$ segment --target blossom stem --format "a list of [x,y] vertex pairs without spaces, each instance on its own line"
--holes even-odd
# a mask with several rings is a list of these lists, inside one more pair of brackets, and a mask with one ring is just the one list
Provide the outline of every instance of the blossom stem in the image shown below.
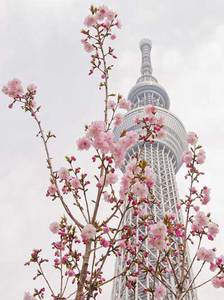
[[40,120],[38,119],[35,111],[32,110],[34,109],[30,109],[30,112],[36,122],[38,126],[41,138],[43,142],[46,155],[47,159],[47,165],[49,169],[51,177],[56,187],[59,198],[65,210],[69,216],[74,222],[78,227],[81,231],[81,228],[83,228],[83,226],[73,215],[68,207],[64,201],[63,196],[62,196],[56,179],[54,173],[49,152],[47,144],[47,140],[44,133]]
[[48,280],[45,275],[40,262],[37,262],[40,269],[42,275],[48,287],[51,292],[52,296],[54,296],[55,295],[53,290]]

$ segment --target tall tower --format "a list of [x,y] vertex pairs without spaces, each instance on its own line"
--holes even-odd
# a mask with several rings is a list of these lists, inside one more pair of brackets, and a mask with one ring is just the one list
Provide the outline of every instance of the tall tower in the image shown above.
[[[181,212],[177,210],[178,195],[177,191],[175,175],[181,166],[181,159],[183,151],[187,150],[186,135],[185,128],[181,122],[174,114],[169,111],[170,103],[169,97],[166,91],[158,82],[156,78],[152,75],[151,56],[151,41],[147,39],[143,39],[140,43],[140,47],[142,56],[141,75],[134,86],[130,91],[128,97],[133,106],[125,116],[122,125],[116,128],[115,134],[118,138],[123,130],[140,130],[133,120],[136,116],[141,117],[145,115],[144,109],[146,105],[150,104],[157,107],[157,115],[165,119],[165,125],[166,137],[160,140],[156,140],[154,144],[146,144],[142,153],[143,159],[148,161],[156,176],[156,183],[154,189],[154,193],[161,204],[160,208],[156,208],[155,215],[157,220],[162,219],[166,212],[174,212],[180,220],[182,219]],[[112,300],[150,300],[150,295],[145,293],[144,289],[149,286],[152,279],[144,274],[140,274],[137,280],[135,294],[125,286],[125,278],[119,277],[114,281],[112,295]],[[115,274],[119,274],[124,267],[124,262],[123,255],[116,258]],[[150,252],[149,260],[152,265],[155,262],[157,257],[157,251],[149,248],[149,244],[146,240],[144,245]],[[139,149],[139,145],[135,144],[126,154],[126,162],[128,162]],[[129,213],[124,221],[127,224],[136,224],[138,221],[132,213]],[[184,298],[186,300],[197,300],[196,292],[193,292]],[[170,277],[166,278],[170,286],[175,285],[174,278]],[[175,300],[172,294],[168,293],[165,300]],[[143,208],[146,214],[149,210],[146,206]],[[141,231],[141,227],[137,230]]]

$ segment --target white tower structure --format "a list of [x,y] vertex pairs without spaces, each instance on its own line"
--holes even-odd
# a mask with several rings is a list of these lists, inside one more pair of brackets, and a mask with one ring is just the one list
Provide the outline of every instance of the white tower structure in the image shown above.
[[[156,209],[155,213],[157,220],[161,220],[166,212],[174,212],[180,220],[182,219],[181,212],[177,210],[177,204],[178,198],[175,175],[181,166],[181,159],[183,151],[187,149],[185,128],[179,119],[174,114],[169,111],[170,104],[170,100],[166,91],[158,82],[156,78],[152,75],[151,56],[151,41],[147,39],[143,39],[140,43],[140,47],[142,55],[141,75],[134,86],[129,93],[128,98],[132,103],[132,107],[125,116],[122,125],[115,130],[115,134],[118,138],[122,131],[140,130],[137,125],[133,122],[134,117],[140,117],[144,115],[144,107],[150,104],[156,106],[158,111],[157,115],[165,118],[165,125],[166,137],[160,140],[156,140],[154,144],[146,144],[142,152],[142,158],[149,162],[150,167],[152,167],[157,177],[154,192],[162,207]],[[149,287],[152,280],[149,275],[140,274],[137,279],[135,292],[134,293],[125,286],[125,277],[119,277],[114,281],[112,295],[112,300],[150,300],[150,293],[146,294],[144,291],[145,288]],[[121,273],[125,265],[123,255],[116,258],[115,274]],[[150,251],[149,259],[151,264],[154,264],[157,258],[157,251],[149,248],[149,244],[146,239],[144,246]],[[127,151],[126,156],[127,163],[139,149],[139,145],[137,144]],[[137,218],[130,212],[125,219],[123,223],[130,224],[138,222]],[[185,297],[184,300],[196,300],[198,295],[194,292]],[[167,278],[170,286],[175,286],[174,278],[171,276]],[[168,292],[165,300],[176,300],[172,294]],[[144,207],[145,213],[149,212],[149,208]],[[139,231],[144,230],[139,227]],[[189,279],[191,282],[191,274]]]

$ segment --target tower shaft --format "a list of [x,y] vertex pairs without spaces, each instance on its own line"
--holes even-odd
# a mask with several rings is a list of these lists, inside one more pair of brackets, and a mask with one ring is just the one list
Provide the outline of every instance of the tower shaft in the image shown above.
[[[134,122],[135,117],[142,118],[145,114],[145,106],[149,104],[156,106],[158,117],[164,118],[166,137],[160,140],[158,139],[152,144],[146,143],[140,157],[149,163],[148,164],[153,170],[156,176],[156,182],[154,188],[154,193],[161,206],[155,208],[153,213],[157,222],[162,220],[166,213],[174,213],[180,223],[182,220],[181,212],[177,209],[178,199],[178,195],[175,175],[183,163],[181,161],[182,153],[187,149],[185,128],[181,122],[174,114],[169,111],[170,100],[165,90],[152,75],[151,58],[151,43],[147,38],[141,41],[140,46],[142,53],[142,59],[141,76],[137,81],[136,85],[130,91],[128,98],[132,103],[132,109],[125,115],[123,123],[115,129],[115,135],[118,139],[123,131],[135,130],[141,134],[141,129]],[[121,276],[114,280],[112,296],[112,300],[151,300],[150,293],[146,293],[145,289],[150,287],[153,279],[149,274],[140,273],[137,278],[135,292],[127,288],[125,278]],[[145,234],[146,229],[138,224],[138,218],[131,210],[125,215],[124,224],[137,225],[137,230],[136,235]],[[149,242],[149,238],[144,240],[141,246],[147,250],[150,254],[148,258],[150,265],[155,265],[158,255],[158,251],[151,247]],[[115,271],[115,275],[119,274],[124,270],[125,264],[124,252],[116,259]],[[126,164],[139,152],[140,144],[137,144],[126,152]],[[166,281],[173,291],[175,291],[176,285],[175,279],[172,275],[167,275]],[[184,300],[197,300],[197,294],[193,291],[186,296]],[[178,275],[180,262],[178,255],[175,259],[175,267]],[[149,213],[151,208],[144,204],[141,208],[145,214]],[[165,300],[176,300],[171,292],[168,291]],[[173,247],[180,242],[182,242],[178,237]],[[191,273],[188,279],[191,282]],[[124,203],[124,208],[128,203]],[[188,252],[186,255],[188,261]]]

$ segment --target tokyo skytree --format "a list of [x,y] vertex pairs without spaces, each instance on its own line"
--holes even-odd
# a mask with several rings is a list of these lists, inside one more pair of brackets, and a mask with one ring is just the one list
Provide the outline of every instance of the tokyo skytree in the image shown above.
[[[140,43],[140,47],[142,56],[141,75],[134,86],[129,92],[128,99],[132,103],[132,107],[124,117],[123,123],[115,129],[115,135],[118,138],[123,131],[137,130],[139,133],[139,128],[134,122],[135,117],[141,117],[145,115],[144,108],[150,104],[157,107],[157,116],[165,118],[165,130],[166,134],[165,138],[156,141],[152,144],[145,144],[144,149],[141,153],[144,160],[148,161],[149,165],[153,170],[156,176],[156,183],[154,189],[154,193],[156,197],[160,202],[160,208],[156,208],[154,212],[157,220],[160,221],[167,212],[175,213],[178,219],[182,220],[181,211],[177,210],[178,197],[175,174],[177,173],[182,164],[181,159],[183,152],[187,150],[186,133],[184,126],[178,118],[169,111],[170,104],[170,100],[166,91],[158,82],[156,78],[152,75],[151,54],[151,41],[147,39],[143,39]],[[150,300],[151,295],[143,290],[148,287],[152,281],[151,275],[139,274],[138,276],[135,289],[135,293],[127,288],[125,282],[125,277],[120,276],[114,280],[111,300]],[[116,258],[115,271],[115,275],[121,273],[125,265],[123,255]],[[145,244],[150,252],[149,261],[152,265],[156,262],[157,254],[156,249],[151,249],[147,240]],[[139,145],[137,144],[126,152],[126,164],[139,150]],[[135,224],[136,218],[132,213],[128,213],[124,221],[127,224]],[[195,291],[191,291],[188,295],[183,298],[186,300],[197,300],[197,296]],[[167,280],[172,288],[176,285],[174,279],[171,275]],[[165,300],[175,300],[174,295],[168,292]],[[147,207],[144,207],[145,213],[147,213]],[[192,274],[190,274],[189,281],[191,281]],[[141,227],[137,230],[141,231]]]

